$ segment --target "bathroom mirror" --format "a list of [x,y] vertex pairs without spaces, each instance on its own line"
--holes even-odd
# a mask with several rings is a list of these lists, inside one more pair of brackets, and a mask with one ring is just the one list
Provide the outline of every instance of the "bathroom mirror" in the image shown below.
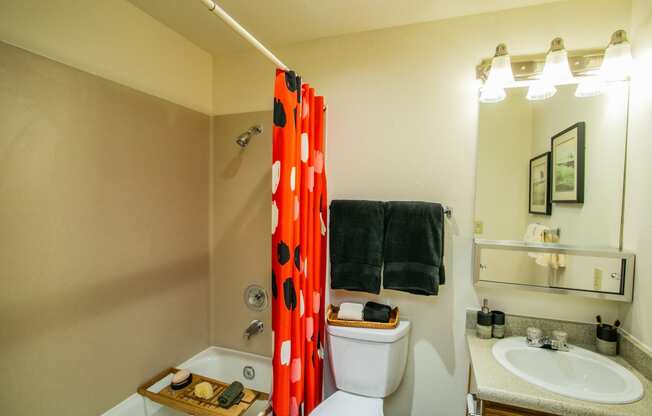
[[[626,277],[621,250],[622,220],[627,137],[628,83],[610,83],[601,95],[580,98],[575,96],[577,85],[558,86],[555,96],[541,101],[527,101],[526,96],[527,88],[509,88],[505,100],[497,103],[480,103],[479,118],[475,211],[476,257],[482,257],[477,263],[476,277],[478,281],[621,295],[626,291]],[[519,248],[536,246],[543,251],[534,253]],[[546,252],[546,248],[559,249],[558,253]],[[566,250],[576,250],[573,255]],[[499,242],[510,242],[507,246]]]

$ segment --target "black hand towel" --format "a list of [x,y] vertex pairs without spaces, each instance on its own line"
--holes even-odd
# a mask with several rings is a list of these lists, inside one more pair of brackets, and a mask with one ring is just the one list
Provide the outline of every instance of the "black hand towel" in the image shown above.
[[439,285],[445,283],[445,275],[443,262],[444,246],[444,211],[442,205],[437,203],[415,202],[386,202],[385,207],[385,223],[386,231],[384,245],[384,273],[383,278],[384,288],[404,291],[415,294],[426,295],[437,295]]
[[330,206],[330,233],[331,288],[367,292],[376,294],[380,293],[380,281],[382,262],[384,227],[384,216],[383,203],[378,201],[333,200]]
[[363,311],[363,320],[366,321],[375,322],[388,323],[390,319],[391,307],[387,305],[382,304],[370,301],[365,304]]

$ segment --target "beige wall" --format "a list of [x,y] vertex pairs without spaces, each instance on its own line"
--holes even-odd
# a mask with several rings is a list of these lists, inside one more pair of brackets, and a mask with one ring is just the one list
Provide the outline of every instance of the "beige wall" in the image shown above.
[[[211,289],[210,338],[212,344],[268,356],[272,356],[271,311],[269,307],[263,312],[250,311],[244,304],[244,291],[251,284],[261,285],[271,295],[271,204],[272,112],[267,111],[214,117],[212,137],[211,208]],[[236,136],[257,124],[263,125],[263,133],[252,137],[250,145],[243,149],[234,142]],[[254,318],[262,320],[266,326],[263,334],[254,336],[248,342],[242,338],[244,330]]]
[[96,1],[78,0],[0,0],[0,40],[102,77],[207,114],[212,112],[212,57],[206,52],[125,0]]
[[0,415],[98,415],[134,392],[137,386],[163,367],[180,362],[208,345],[208,157],[209,117],[7,45],[0,42],[0,265]]
[[[387,401],[386,413],[424,415],[437,408],[443,414],[463,414],[463,396],[468,368],[464,337],[464,307],[477,305],[482,296],[488,296],[492,305],[510,312],[591,321],[596,311],[613,320],[618,312],[617,304],[556,295],[544,295],[515,290],[475,290],[472,284],[471,259],[478,108],[475,66],[482,58],[490,55],[498,42],[506,42],[513,54],[544,52],[554,36],[566,37],[569,49],[604,46],[613,30],[630,27],[630,1],[581,0],[351,35],[277,48],[273,50],[325,95],[329,105],[327,166],[330,198],[408,199],[442,201],[453,207],[454,219],[448,230],[447,260],[449,281],[438,297],[427,298],[386,291],[379,298],[401,305],[403,316],[413,321],[408,368],[400,390]],[[274,67],[255,51],[226,56],[215,60],[215,111],[222,114],[271,110]],[[352,294],[334,294],[335,300],[358,297]]]
[[623,305],[621,311],[624,316],[624,328],[652,349],[652,200],[652,174],[650,170],[652,154],[652,144],[650,137],[652,130],[652,81],[650,77],[652,70],[652,0],[635,0],[633,4],[632,39],[636,64],[632,82],[630,101],[630,116],[628,148],[628,170],[626,195],[624,247],[637,253],[636,275],[633,305]]

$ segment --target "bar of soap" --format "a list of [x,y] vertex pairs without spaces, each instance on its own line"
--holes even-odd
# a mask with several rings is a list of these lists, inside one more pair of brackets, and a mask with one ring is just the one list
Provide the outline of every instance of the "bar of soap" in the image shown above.
[[211,384],[207,382],[202,382],[195,385],[194,390],[194,395],[197,397],[204,399],[210,399],[213,395],[213,389]]
[[172,381],[173,384],[178,384],[182,383],[188,379],[190,375],[189,371],[185,370],[181,370],[174,374]]
[[178,390],[182,389],[191,384],[192,380],[192,375],[186,370],[181,370],[174,374],[171,384],[171,388],[174,390]]

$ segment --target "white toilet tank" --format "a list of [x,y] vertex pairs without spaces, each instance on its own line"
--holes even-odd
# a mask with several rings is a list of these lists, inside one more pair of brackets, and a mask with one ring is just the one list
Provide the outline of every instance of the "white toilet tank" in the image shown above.
[[327,326],[330,363],[338,390],[369,397],[384,398],[393,393],[398,387],[404,374],[407,360],[408,348],[408,337],[410,326],[409,321],[400,321],[398,326],[394,329],[373,329],[332,326]]

